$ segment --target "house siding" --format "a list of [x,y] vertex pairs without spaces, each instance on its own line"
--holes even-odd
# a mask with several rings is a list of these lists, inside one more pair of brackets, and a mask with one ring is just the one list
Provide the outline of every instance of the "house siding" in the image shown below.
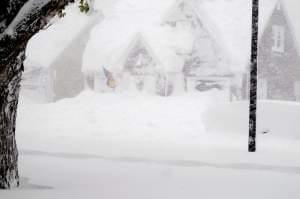
[[[297,48],[293,34],[287,17],[281,5],[278,10],[276,6],[264,31],[259,43],[258,66],[258,82],[261,79],[265,79],[267,82],[267,95],[268,99],[281,100],[286,100],[295,101],[296,99],[294,86],[296,81],[300,80],[300,64]],[[282,38],[284,43],[282,47],[283,51],[282,52],[274,50],[274,27],[282,27],[284,30],[284,37]]]

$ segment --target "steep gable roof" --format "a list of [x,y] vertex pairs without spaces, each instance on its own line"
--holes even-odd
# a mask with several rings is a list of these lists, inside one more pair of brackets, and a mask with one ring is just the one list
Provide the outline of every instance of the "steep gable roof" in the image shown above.
[[[153,58],[155,63],[157,64],[161,64],[160,60],[159,59],[156,55],[151,47],[145,39],[142,33],[137,33],[134,37],[134,38],[130,43],[128,47],[125,51],[125,52],[121,57],[119,61],[119,65],[121,66],[125,66],[124,65],[127,60],[127,59],[130,55],[134,49],[135,48],[145,48],[145,49],[149,55]],[[126,68],[122,68],[123,71]]]
[[[293,20],[293,13],[291,13],[290,9],[287,9],[287,4],[282,0],[277,0],[277,1],[273,6],[273,10],[270,12],[269,17],[266,24],[265,24],[264,28],[261,32],[261,36],[266,30],[267,32],[267,26],[272,24],[277,25],[282,25],[286,26],[289,33],[293,38],[292,38],[295,43],[294,44],[296,49],[299,55],[300,49],[300,22]],[[300,3],[299,5],[299,10],[300,8]],[[300,18],[300,13],[299,16]]]

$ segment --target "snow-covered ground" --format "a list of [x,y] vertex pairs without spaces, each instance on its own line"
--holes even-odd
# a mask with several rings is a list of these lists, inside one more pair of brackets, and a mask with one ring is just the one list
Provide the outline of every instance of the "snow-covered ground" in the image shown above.
[[185,198],[194,199],[199,198],[212,199],[226,198],[235,199],[248,199],[252,198],[265,199],[299,199],[299,167],[279,167],[275,165],[247,164],[217,164],[198,161],[152,161],[140,159],[109,159],[93,157],[59,155],[51,154],[21,155],[20,162],[21,170],[24,183],[22,189],[11,192],[0,192],[1,198],[45,198],[49,199],[58,198],[68,198],[72,199],[81,198],[94,198],[117,199],[121,198],[132,199],[147,199],[160,198],[164,199],[168,198],[181,199]]
[[300,128],[297,121],[300,115],[300,104],[294,103],[272,102],[265,101],[260,103],[258,132],[268,130],[267,134],[258,133],[258,153],[247,153],[247,112],[248,106],[246,102],[224,103],[217,92],[203,93],[193,93],[181,96],[163,97],[146,95],[137,95],[133,93],[114,94],[114,93],[101,94],[90,91],[85,91],[77,97],[48,104],[38,104],[27,98],[21,96],[17,124],[17,138],[20,151],[20,171],[22,179],[21,189],[10,192],[0,192],[0,198],[34,198],[131,198],[226,198],[235,199],[246,198],[274,199],[278,198],[298,199],[300,194],[298,186],[300,179],[300,142],[298,133]]

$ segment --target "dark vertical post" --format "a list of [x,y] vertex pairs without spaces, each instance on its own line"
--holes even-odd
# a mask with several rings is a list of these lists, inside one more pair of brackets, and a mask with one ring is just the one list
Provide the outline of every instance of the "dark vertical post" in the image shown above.
[[258,27],[259,5],[259,0],[252,0],[252,29],[251,52],[251,56],[250,77],[250,93],[249,97],[250,101],[249,110],[249,134],[248,151],[251,152],[255,152],[256,150],[256,120],[257,98],[257,71],[258,39]]

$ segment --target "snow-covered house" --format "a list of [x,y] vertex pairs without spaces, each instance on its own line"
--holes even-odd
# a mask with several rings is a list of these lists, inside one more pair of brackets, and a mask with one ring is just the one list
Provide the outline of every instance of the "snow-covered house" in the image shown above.
[[[200,80],[217,77],[229,80],[225,75],[230,73],[228,67],[226,58],[223,53],[219,43],[216,40],[218,39],[212,30],[213,25],[206,25],[209,21],[203,10],[197,8],[197,4],[193,1],[184,0],[148,1],[128,1],[124,0],[119,2],[116,7],[113,16],[109,17],[102,23],[94,28],[91,38],[84,56],[83,70],[86,74],[89,83],[92,81],[92,88],[99,91],[110,90],[125,90],[133,87],[137,90],[147,90],[153,93],[165,95],[191,89],[199,89]],[[104,71],[109,71],[115,82],[113,89],[108,88],[107,72]],[[216,80],[211,80],[214,85],[218,84]]]
[[169,25],[175,29],[182,29],[189,30],[193,36],[193,43],[188,52],[183,52],[177,51],[176,53],[184,58],[184,63],[182,70],[185,82],[185,90],[196,89],[202,91],[212,88],[218,88],[220,89],[226,85],[226,81],[228,81],[230,73],[228,59],[222,46],[223,44],[222,39],[217,37],[218,30],[210,20],[205,11],[199,7],[196,1],[186,1],[180,0],[175,2],[175,3],[169,11],[164,19],[164,23]]
[[[300,72],[299,74],[300,67],[299,54],[300,24],[298,20],[300,16],[299,11],[299,5],[297,1],[283,0],[267,0],[260,2],[259,28],[258,55],[258,98],[261,99],[287,100],[292,101],[298,100],[300,91],[299,86]],[[233,13],[226,17],[231,17],[231,23],[238,27],[245,27],[239,29],[238,34],[229,28],[233,26],[228,26],[227,32],[236,34],[225,34],[225,41],[233,42],[229,49],[236,58],[237,68],[243,69],[237,73],[244,76],[243,81],[240,81],[238,87],[242,94],[243,98],[247,98],[249,94],[249,78],[250,56],[251,28],[251,2],[242,2],[241,0],[240,4],[244,4],[244,6],[239,5],[239,3],[233,3],[230,7],[241,9],[231,9]],[[211,10],[215,11],[228,8],[228,6],[216,5]],[[215,19],[220,20],[227,16],[223,14],[218,14]],[[224,26],[221,30],[227,30]],[[235,39],[229,37],[234,35]],[[241,10],[240,12],[235,10]],[[225,25],[221,23],[219,25]]]
[[300,101],[300,67],[299,46],[296,39],[294,29],[294,24],[289,18],[289,13],[283,1],[279,0],[274,7],[267,24],[259,41],[258,68],[258,76],[259,74],[258,85],[259,97],[263,99],[268,99]]
[[[298,19],[300,18],[299,7],[298,1],[286,0],[266,0],[260,1],[259,10],[259,33],[258,76],[258,97],[262,99],[292,100],[298,100],[299,92],[299,56],[300,24]],[[248,86],[249,78],[245,78],[244,81],[240,81],[242,75],[248,76],[249,72],[251,45],[251,1],[243,0],[238,0],[224,1],[220,0],[218,1],[204,1],[203,6],[210,14],[210,18],[218,28],[220,33],[219,37],[223,38],[224,45],[228,54],[231,58],[230,68],[234,71],[236,78],[233,90],[243,94],[244,97],[247,97],[249,92]]]
[[[35,90],[44,90],[43,93],[47,93],[42,96],[47,102],[56,101],[60,99],[73,97],[80,93],[84,88],[84,75],[81,70],[83,53],[85,49],[89,36],[90,32],[94,25],[103,19],[103,16],[101,12],[95,12],[91,15],[87,15],[80,13],[76,3],[66,8],[67,15],[64,18],[60,19],[56,17],[49,23],[54,25],[51,25],[45,30],[41,31],[30,40],[26,52],[27,60],[25,63],[25,70],[27,71],[24,75],[24,85],[35,84]],[[41,77],[37,73],[37,71],[44,76],[43,79],[47,79],[47,86],[39,85],[35,83],[40,81]],[[28,90],[29,86],[23,86],[21,90]],[[33,62],[39,64],[32,64]]]
[[[174,88],[174,84],[181,81],[181,86],[183,86],[183,78],[181,70],[181,66],[184,64],[182,59],[168,46],[168,43],[155,43],[160,35],[170,34],[167,31],[162,29],[157,32],[139,32],[133,35],[128,41],[130,41],[122,50],[119,57],[112,61],[112,65],[106,64],[100,65],[96,73],[93,71],[88,73],[87,78],[94,83],[88,85],[92,88],[97,91],[117,90],[121,91],[126,90],[142,91],[154,94],[155,93],[161,95],[169,95],[173,91],[183,91],[183,87],[178,87]],[[113,86],[108,82],[112,77],[114,82]],[[189,44],[188,42],[183,45]]]
[[[164,49],[164,52],[158,52],[155,48],[155,46],[151,46],[148,42],[145,36],[141,33],[137,33],[120,59],[119,65],[122,67],[121,72],[123,76],[122,80],[123,89],[126,84],[128,89],[136,89],[140,91],[144,90],[151,93],[156,93],[162,95],[169,95],[173,90],[174,80],[179,77],[180,82],[180,71],[168,70],[170,67],[166,68],[170,63],[171,64],[169,59],[165,59],[164,57],[168,49]],[[182,60],[176,59],[176,58],[174,53],[172,61],[177,60],[180,64]],[[151,34],[147,34],[149,38],[154,35]],[[168,58],[172,58],[171,54]],[[172,65],[175,66],[176,62]]]

